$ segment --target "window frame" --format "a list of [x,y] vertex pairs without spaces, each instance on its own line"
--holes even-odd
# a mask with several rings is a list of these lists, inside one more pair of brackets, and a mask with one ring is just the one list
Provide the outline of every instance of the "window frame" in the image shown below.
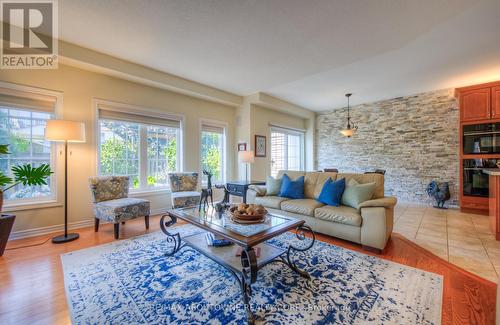
[[[61,150],[63,150],[63,145],[55,142],[51,142],[50,159],[50,165],[53,172],[50,178],[51,189],[52,195],[43,197],[16,199],[4,199],[3,212],[10,212],[43,208],[62,206],[61,190],[64,189],[63,178],[58,176],[64,172],[62,169],[64,165],[59,159],[62,159]],[[22,93],[23,98],[34,99],[39,99],[40,96],[47,97],[53,97],[55,101],[53,110],[51,111],[52,119],[59,119],[62,117],[63,97],[63,93],[55,91],[4,82],[0,81],[0,87]],[[36,109],[32,109],[31,112],[36,112]],[[23,110],[21,107],[17,110]]]
[[[149,117],[174,120],[179,122],[177,142],[177,172],[184,171],[184,150],[185,136],[184,131],[185,119],[184,115],[168,112],[161,109],[122,103],[96,98],[92,99],[94,109],[93,112],[94,130],[96,130],[94,139],[95,143],[95,174],[100,176],[100,128],[99,107],[104,106],[108,109],[131,114],[142,115]],[[166,186],[154,187],[148,187],[147,184],[147,159],[147,127],[152,125],[138,123],[139,127],[139,178],[140,184],[146,184],[146,186],[137,188],[129,187],[129,194],[139,196],[157,193],[170,193],[171,190],[168,182]],[[104,119],[108,121],[113,119]],[[142,178],[144,176],[145,183]]]
[[199,176],[200,182],[202,186],[207,185],[207,183],[204,179],[203,174],[203,166],[201,154],[202,146],[202,134],[204,125],[209,126],[215,127],[223,129],[222,150],[221,174],[222,178],[220,182],[225,185],[227,179],[227,141],[228,127],[228,123],[223,121],[210,119],[200,118],[199,123],[199,146],[198,150],[199,162]]
[[288,144],[288,135],[294,135],[300,137],[300,155],[299,153],[300,161],[299,166],[299,171],[305,171],[305,131],[303,130],[295,129],[273,125],[270,125],[269,133],[270,137],[270,160],[269,162],[270,174],[272,174],[272,163],[273,159],[272,152],[272,133],[278,133],[285,134],[285,142],[284,149],[285,147],[284,162],[285,167],[284,170],[288,170],[288,149],[289,151]]

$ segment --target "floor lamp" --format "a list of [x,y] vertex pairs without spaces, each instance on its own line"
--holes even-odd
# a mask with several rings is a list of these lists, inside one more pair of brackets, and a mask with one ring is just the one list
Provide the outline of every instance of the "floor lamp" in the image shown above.
[[239,151],[238,154],[238,159],[239,163],[244,163],[246,167],[245,172],[245,180],[248,184],[249,181],[248,176],[248,168],[249,164],[254,163],[254,152],[252,151]]
[[75,240],[79,238],[79,233],[68,233],[68,215],[67,211],[68,207],[68,195],[67,176],[68,170],[67,166],[68,156],[68,142],[85,142],[85,123],[61,120],[48,120],[45,131],[45,139],[51,141],[64,142],[64,197],[65,201],[64,208],[64,233],[65,234],[51,238],[53,243],[63,243]]

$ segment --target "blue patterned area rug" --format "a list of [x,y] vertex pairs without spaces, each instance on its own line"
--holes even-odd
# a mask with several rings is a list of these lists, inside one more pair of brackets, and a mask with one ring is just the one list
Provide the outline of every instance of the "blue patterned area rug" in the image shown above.
[[[222,267],[189,247],[184,248],[171,258],[163,255],[172,246],[161,232],[150,234],[66,254],[62,256],[66,294],[73,324],[246,324],[246,316],[242,303],[240,287],[232,275]],[[269,264],[258,272],[258,281],[252,285],[252,309],[257,318],[257,323],[270,324],[440,324],[443,280],[441,276],[317,241],[313,248],[306,252],[297,265],[311,274],[311,281],[301,278],[280,263]],[[277,246],[288,247],[288,243],[297,240],[293,234],[287,233],[269,242]],[[176,227],[184,235],[200,232],[198,228],[188,225]]]

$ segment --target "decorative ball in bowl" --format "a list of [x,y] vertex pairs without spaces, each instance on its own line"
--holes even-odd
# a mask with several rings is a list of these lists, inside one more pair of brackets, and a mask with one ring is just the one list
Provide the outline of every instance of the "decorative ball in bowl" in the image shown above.
[[233,218],[241,220],[259,220],[263,219],[268,212],[262,205],[248,204],[241,203],[241,204],[234,206],[229,209],[229,213]]

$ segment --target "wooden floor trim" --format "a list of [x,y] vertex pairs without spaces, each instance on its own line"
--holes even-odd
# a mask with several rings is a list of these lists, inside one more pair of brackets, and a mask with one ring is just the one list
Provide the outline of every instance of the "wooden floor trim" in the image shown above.
[[414,247],[414,249],[419,250],[423,254],[424,254],[438,262],[442,263],[445,266],[463,274],[463,275],[474,279],[477,281],[482,282],[486,285],[491,285],[496,286],[497,284],[487,279],[482,278],[475,274],[457,266],[457,265],[453,264],[438,256],[426,249],[422,247],[398,233],[393,233],[391,237],[396,237],[405,242],[409,245]]

